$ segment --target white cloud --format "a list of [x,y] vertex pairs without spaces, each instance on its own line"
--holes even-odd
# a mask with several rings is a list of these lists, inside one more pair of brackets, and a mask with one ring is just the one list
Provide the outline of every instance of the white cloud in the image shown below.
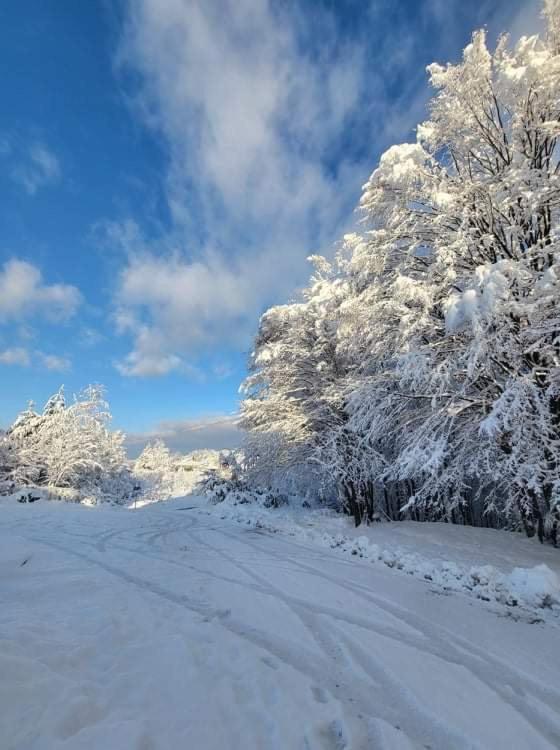
[[165,355],[158,351],[153,354],[145,352],[140,344],[139,349],[128,354],[124,361],[116,364],[117,370],[123,375],[128,376],[151,377],[165,375],[175,370],[181,369],[182,361],[177,355]]
[[234,370],[230,364],[226,362],[220,362],[212,367],[212,372],[215,377],[219,379],[225,379],[234,374]]
[[129,454],[134,457],[138,455],[147,443],[156,439],[162,439],[172,451],[187,453],[194,450],[205,448],[218,450],[227,449],[235,449],[241,445],[243,434],[239,427],[239,417],[235,415],[220,415],[204,417],[192,420],[182,420],[162,422],[152,431],[127,435],[126,441]]
[[472,32],[476,29],[485,26],[490,33],[490,42],[494,43],[496,35],[506,32],[510,33],[514,40],[523,35],[528,35],[542,31],[543,26],[540,14],[544,0],[504,0],[500,2],[493,0],[480,0],[476,3],[469,4],[447,0],[425,0],[421,7],[425,20],[434,30],[434,23],[440,33],[445,33],[456,48],[454,54],[456,58],[462,47],[467,43]]
[[[121,330],[130,330],[135,338],[135,349],[118,368],[125,375],[161,375],[188,367],[183,359],[173,352],[183,352],[214,344],[222,339],[224,327],[230,331],[229,345],[239,344],[248,333],[248,320],[254,321],[256,310],[252,286],[254,278],[248,269],[233,270],[220,265],[219,259],[208,256],[206,262],[189,263],[177,258],[145,256],[131,261],[121,275],[119,299],[122,309],[117,319]],[[238,321],[237,330],[231,328],[234,321]]]
[[[146,252],[146,241],[127,222],[116,239],[132,253],[117,294],[120,315],[128,315],[133,323],[126,328],[135,337],[134,351],[120,369],[130,373],[139,371],[166,372],[179,366],[175,357],[192,359],[195,352],[219,341],[239,346],[255,327],[257,315],[269,301],[287,295],[307,274],[305,259],[310,251],[330,246],[340,222],[347,217],[366,172],[350,158],[342,159],[334,171],[327,158],[356,114],[365,83],[363,45],[342,43],[329,24],[330,15],[316,17],[323,33],[322,47],[317,54],[304,51],[300,38],[300,18],[265,0],[193,2],[145,0],[129,4],[129,23],[121,58],[143,74],[142,112],[164,137],[170,153],[166,192],[175,227],[166,247]],[[154,365],[154,357],[162,357],[162,366]]]
[[0,364],[7,365],[15,365],[25,367],[30,366],[30,357],[28,352],[25,348],[19,347],[13,347],[0,352]]
[[[115,363],[116,368],[123,376],[155,377],[165,375],[173,371],[180,372],[199,381],[203,376],[199,369],[174,354],[166,353],[170,343],[170,335],[168,331],[165,336],[157,326],[150,327],[138,324],[134,317],[125,312],[117,315],[117,324],[120,331],[129,330],[134,331],[136,346],[135,350],[129,353],[123,361]],[[150,299],[145,304],[150,306]]]
[[291,17],[266,0],[225,0],[221,2],[193,2],[146,0],[131,5],[127,53],[147,78],[150,111],[172,147],[172,188],[180,193],[185,187],[185,176],[197,175],[208,182],[228,208],[250,216],[275,213],[281,205],[276,198],[284,198],[297,206],[299,193],[307,191],[306,180],[325,180],[317,159],[356,104],[362,86],[364,69],[361,46],[341,45],[335,35],[323,27],[323,59],[315,60],[303,52],[298,41],[297,17]]
[[35,143],[31,145],[26,154],[22,155],[21,160],[14,168],[12,172],[13,179],[21,185],[29,195],[34,195],[39,189],[48,185],[56,184],[61,179],[61,167],[58,157],[48,147],[41,143]]
[[39,364],[49,371],[60,372],[65,371],[71,368],[71,361],[66,357],[45,353],[37,349],[31,353],[25,347],[11,347],[0,352],[0,365],[4,365],[28,367],[34,362]]
[[45,284],[40,270],[32,264],[21,260],[13,259],[4,264],[0,269],[0,323],[6,322],[10,320],[21,320],[40,313],[53,321],[67,319],[73,315],[81,302],[81,294],[76,287],[64,284]]
[[66,357],[51,354],[47,354],[40,352],[36,352],[43,366],[50,371],[61,372],[69,370],[71,367],[71,361]]
[[91,348],[95,347],[103,341],[105,337],[102,333],[94,328],[87,326],[81,328],[78,341],[81,346],[85,348]]

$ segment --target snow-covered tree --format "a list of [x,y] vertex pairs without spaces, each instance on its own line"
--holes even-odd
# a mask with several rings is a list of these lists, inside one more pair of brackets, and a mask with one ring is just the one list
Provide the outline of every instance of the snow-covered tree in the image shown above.
[[45,457],[40,445],[39,430],[44,421],[44,417],[35,411],[35,404],[29,401],[28,408],[19,414],[12,426],[8,429],[6,437],[9,443],[11,450],[17,452],[17,462],[12,468],[10,478],[16,484],[44,484],[47,480],[47,471]]
[[77,396],[72,404],[65,408],[59,403],[53,406],[52,399],[48,402],[49,413],[44,416],[50,417],[42,431],[43,445],[47,459],[47,468],[50,482],[58,486],[66,486],[103,491],[105,481],[119,475],[125,464],[124,437],[122,433],[108,430],[111,417],[102,386],[93,385],[86,388]]
[[171,455],[169,450],[165,443],[161,439],[157,439],[147,444],[140,455],[135,462],[135,471],[158,471],[164,473],[169,472],[171,463]]
[[16,463],[10,475],[15,484],[52,485],[56,487],[76,489],[82,496],[91,496],[98,499],[109,499],[122,500],[131,492],[131,485],[124,448],[124,434],[108,429],[111,417],[102,386],[90,386],[77,395],[71,405],[66,404],[62,388],[48,400],[41,415],[31,406],[19,415],[7,434],[7,439],[16,456]]
[[[416,429],[409,430],[392,473],[398,477],[421,474],[423,502],[450,501],[458,506],[475,485],[485,493],[487,503],[505,503],[504,512],[518,511],[528,531],[552,519],[559,501],[560,476],[556,459],[559,438],[558,389],[558,235],[560,192],[557,141],[560,130],[560,57],[555,25],[560,9],[558,2],[547,2],[548,37],[522,38],[512,50],[504,37],[493,54],[487,49],[484,32],[476,32],[459,65],[430,66],[431,81],[438,92],[432,102],[430,120],[418,128],[418,143],[399,151],[387,174],[382,165],[372,176],[362,204],[375,222],[386,209],[386,191],[405,190],[411,254],[420,260],[420,275],[399,268],[390,293],[411,298],[422,312],[406,330],[407,350],[397,352],[402,371],[400,381],[414,397],[431,399]],[[433,457],[431,471],[425,471],[427,453]]]
[[242,406],[242,425],[250,432],[245,448],[245,462],[251,478],[269,486],[294,483],[304,486],[311,481],[319,481],[323,472],[320,447],[325,433],[334,430],[344,418],[340,401],[332,386],[343,373],[344,365],[337,355],[336,309],[344,295],[344,283],[331,278],[331,269],[324,259],[314,258],[316,272],[302,302],[271,308],[262,318],[251,361],[251,372],[243,387],[246,397]]
[[324,274],[314,277],[302,301],[267,311],[260,322],[244,411],[254,469],[272,472],[285,465],[305,475],[321,466],[321,477],[338,484],[343,504],[367,508],[370,517],[378,506],[393,517],[407,513],[472,523],[521,522],[529,533],[552,533],[560,517],[560,389],[559,240],[560,172],[557,140],[560,133],[560,0],[545,0],[546,35],[521,38],[513,47],[504,36],[493,52],[488,49],[484,32],[476,32],[458,64],[428,66],[434,92],[429,119],[418,127],[416,142],[390,147],[365,186],[360,206],[364,228],[347,237],[332,269],[317,261]]

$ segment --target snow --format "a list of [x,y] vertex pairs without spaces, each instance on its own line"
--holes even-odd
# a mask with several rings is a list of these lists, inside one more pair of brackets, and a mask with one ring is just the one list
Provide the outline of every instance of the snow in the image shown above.
[[492,264],[487,264],[479,266],[475,269],[474,280],[476,288],[468,289],[459,294],[455,293],[450,295],[447,304],[445,314],[446,324],[448,331],[456,331],[466,323],[475,325],[480,317],[493,314],[497,305],[506,299],[510,293],[511,281],[519,272],[511,262],[503,260]]
[[372,176],[372,180],[387,180],[396,185],[407,185],[410,181],[418,179],[419,169],[423,168],[429,156],[419,143],[404,143],[392,146],[381,156],[379,167],[374,172]]
[[[208,505],[201,498],[187,497],[134,510],[107,506],[89,507],[43,501],[30,505],[0,499],[0,746],[5,750],[107,749],[244,748],[312,749],[337,748],[479,748],[555,748],[560,744],[560,700],[558,630],[553,620],[536,624],[503,616],[506,610],[454,593],[354,555],[343,555],[316,542],[219,517],[228,508]],[[375,533],[400,539],[401,547],[434,559],[454,556],[457,566],[470,563],[470,556],[512,576],[519,589],[537,596],[549,573],[543,567],[532,572],[509,570],[510,560],[534,567],[541,550],[540,565],[552,569],[553,549],[535,546],[518,536],[493,531],[491,544],[483,530],[476,530],[477,550],[468,550],[466,529],[446,526],[447,543],[431,524],[415,525],[379,524],[355,535],[357,546],[368,548]],[[342,528],[339,519],[318,515],[317,527]]]
[[429,582],[445,591],[453,591],[485,601],[506,605],[511,616],[512,608],[530,619],[545,618],[560,622],[560,556],[555,548],[538,544],[537,538],[529,539],[518,533],[448,524],[404,522],[375,524],[369,527],[353,528],[349,518],[335,513],[301,510],[288,506],[276,511],[249,505],[236,505],[226,502],[215,507],[221,518],[273,532],[278,532],[328,548],[346,556],[355,556]]
[[539,606],[553,601],[560,602],[560,578],[543,563],[529,570],[522,568],[515,568],[509,578],[512,590],[516,592],[519,598],[526,602]]

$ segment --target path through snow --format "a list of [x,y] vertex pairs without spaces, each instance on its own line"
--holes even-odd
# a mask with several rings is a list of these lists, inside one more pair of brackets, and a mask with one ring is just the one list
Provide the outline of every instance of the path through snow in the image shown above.
[[189,500],[152,506],[137,511],[109,508],[90,509],[53,503],[0,504],[0,746],[5,750],[105,749],[174,750],[178,748],[286,750],[395,749],[539,749],[560,747],[560,630],[550,625],[515,622],[463,597],[434,591],[421,582],[360,560],[344,558],[327,549],[205,515]]

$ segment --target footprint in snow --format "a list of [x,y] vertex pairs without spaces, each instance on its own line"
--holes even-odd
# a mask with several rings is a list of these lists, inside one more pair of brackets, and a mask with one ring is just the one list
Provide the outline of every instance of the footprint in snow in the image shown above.
[[279,668],[278,664],[272,659],[266,656],[261,658],[261,661],[269,667],[275,670]]
[[318,703],[324,704],[328,702],[328,697],[326,691],[320,687],[316,686],[311,686],[311,689],[313,696]]
[[227,608],[227,609],[216,610],[207,615],[203,618],[203,622],[211,622],[216,619],[221,620],[225,619],[231,615],[231,609]]

